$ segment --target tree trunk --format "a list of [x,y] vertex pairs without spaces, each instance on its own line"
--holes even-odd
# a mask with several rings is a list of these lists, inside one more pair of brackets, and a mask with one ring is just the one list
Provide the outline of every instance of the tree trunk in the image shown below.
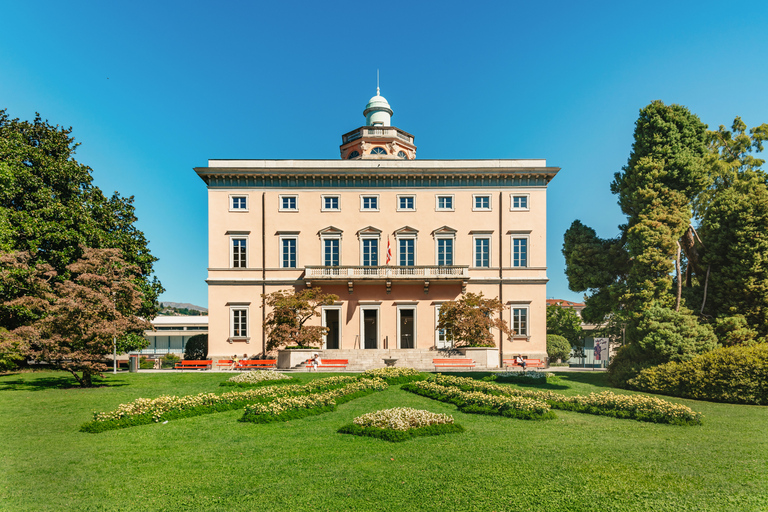
[[700,313],[700,315],[703,315],[703,312],[705,307],[707,295],[708,282],[710,271],[710,269],[711,265],[708,265],[705,282],[702,303]]
[[681,245],[679,241],[677,243],[676,259],[675,262],[677,278],[677,293],[676,306],[675,311],[679,311],[681,300],[682,282],[681,269],[681,265],[680,261],[681,257]]

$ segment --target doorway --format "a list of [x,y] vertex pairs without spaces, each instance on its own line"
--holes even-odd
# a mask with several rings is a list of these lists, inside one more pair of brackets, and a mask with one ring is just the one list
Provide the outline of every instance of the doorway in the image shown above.
[[336,308],[330,309],[323,309],[323,324],[328,330],[325,336],[325,349],[340,349],[340,309]]
[[362,309],[363,316],[362,320],[363,326],[363,349],[374,349],[378,348],[378,309]]
[[399,338],[399,348],[404,349],[411,349],[415,348],[415,309],[411,308],[398,308],[399,320],[398,328]]

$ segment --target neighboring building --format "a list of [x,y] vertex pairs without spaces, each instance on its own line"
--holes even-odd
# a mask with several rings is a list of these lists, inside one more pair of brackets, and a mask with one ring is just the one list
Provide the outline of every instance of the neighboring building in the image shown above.
[[[595,339],[596,331],[604,326],[603,325],[595,324],[587,324],[582,320],[581,325],[584,335],[582,339],[582,350],[578,357],[572,357],[567,361],[571,367],[607,367],[609,360],[607,356],[604,356],[600,359],[596,359],[595,352]],[[582,310],[586,307],[585,303],[574,302],[561,299],[546,299],[547,306],[556,306],[573,309],[579,318],[582,318]],[[612,346],[609,350],[613,350]]]
[[467,291],[500,298],[506,307],[503,316],[517,333],[512,339],[499,339],[505,356],[546,357],[546,188],[560,168],[547,167],[546,160],[417,160],[413,135],[390,125],[391,107],[378,91],[365,108],[366,125],[342,135],[341,160],[209,160],[208,166],[194,169],[208,186],[209,230],[209,357],[228,357],[235,353],[261,354],[266,346],[262,324],[266,314],[260,295],[283,289],[317,287],[341,297],[335,305],[324,308],[318,321],[329,328],[322,357],[350,358],[350,367],[383,366],[382,352],[395,354],[409,365],[429,365],[436,349],[450,348],[450,340],[435,329],[439,307]]
[[174,353],[178,355],[183,354],[187,341],[194,335],[208,333],[208,316],[158,316],[151,321],[153,329],[144,331],[145,336],[149,341],[149,346],[138,352],[143,355],[148,355]]

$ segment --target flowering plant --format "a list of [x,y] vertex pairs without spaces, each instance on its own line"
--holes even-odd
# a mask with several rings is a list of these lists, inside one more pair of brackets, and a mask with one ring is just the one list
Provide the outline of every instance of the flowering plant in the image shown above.
[[449,415],[411,408],[405,408],[395,408],[377,411],[357,417],[353,420],[353,424],[365,427],[370,427],[385,428],[397,430],[405,430],[438,424],[454,424],[453,416]]
[[233,376],[226,381],[229,382],[239,384],[257,384],[269,381],[287,380],[291,380],[293,377],[268,369],[270,370],[244,372]]

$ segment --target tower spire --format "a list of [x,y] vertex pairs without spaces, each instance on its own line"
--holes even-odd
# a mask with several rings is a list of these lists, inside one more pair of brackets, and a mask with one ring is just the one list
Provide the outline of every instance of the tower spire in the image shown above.
[[380,96],[379,77],[379,71],[377,68],[377,96]]

